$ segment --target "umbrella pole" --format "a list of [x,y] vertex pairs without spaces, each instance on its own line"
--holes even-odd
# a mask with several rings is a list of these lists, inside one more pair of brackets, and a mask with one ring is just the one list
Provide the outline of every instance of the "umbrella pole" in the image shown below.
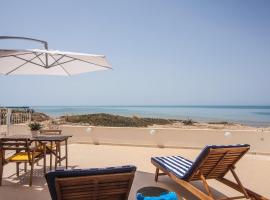
[[45,49],[48,50],[48,42],[45,41],[32,38],[24,37],[10,36],[0,36],[0,39],[17,39],[26,40],[38,42],[43,44]]
[[[26,40],[38,42],[43,44],[45,49],[48,50],[48,42],[46,41],[36,39],[32,38],[25,37],[9,36],[0,36],[0,39],[15,39]],[[48,55],[46,52],[45,56],[46,64],[46,69],[48,66]]]

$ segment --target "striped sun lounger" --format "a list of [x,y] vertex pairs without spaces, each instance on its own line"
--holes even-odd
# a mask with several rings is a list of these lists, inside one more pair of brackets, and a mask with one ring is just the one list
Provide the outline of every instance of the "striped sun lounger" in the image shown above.
[[[220,145],[222,146],[212,145],[206,146],[194,162],[180,156],[172,156],[152,157],[151,160],[152,164],[156,167],[155,181],[158,181],[158,175],[167,175],[183,187],[192,193],[200,199],[207,200],[213,200],[214,198],[209,186],[206,181],[208,179],[215,179],[228,186],[238,191],[244,195],[242,196],[232,197],[227,199],[237,199],[241,198],[252,199],[260,199],[265,200],[268,199],[248,189],[244,188],[238,177],[234,171],[235,165],[241,158],[250,148],[250,146],[246,144],[240,144],[236,145]],[[197,180],[202,181],[207,193],[205,193],[194,186],[189,182]],[[231,172],[236,181],[236,183],[229,180],[223,177],[230,171]],[[163,173],[158,172],[161,170]]]

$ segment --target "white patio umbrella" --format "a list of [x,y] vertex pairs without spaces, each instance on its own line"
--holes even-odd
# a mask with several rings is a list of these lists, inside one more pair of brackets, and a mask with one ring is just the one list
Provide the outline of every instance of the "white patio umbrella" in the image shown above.
[[[21,50],[15,49],[0,49],[0,75],[52,75],[69,76],[84,73],[102,70],[112,69],[110,65],[107,61],[104,55],[98,55],[79,53],[58,51],[54,50],[48,50],[48,44],[46,41],[30,38],[23,37],[5,36],[0,36],[0,39],[15,39],[28,40],[42,43],[45,49],[25,49]],[[7,128],[9,133],[10,118],[11,114],[11,108],[9,114],[7,118]]]
[[0,49],[0,74],[5,75],[56,75],[69,76],[84,73],[102,70],[112,69],[110,65],[107,61],[104,55],[85,54],[83,53],[66,52],[55,50],[48,50],[48,42],[31,38],[19,37],[4,36],[0,36],[0,39],[18,39],[29,40],[39,42],[44,44],[45,49],[33,49],[29,50],[27,49],[23,50],[11,49]]

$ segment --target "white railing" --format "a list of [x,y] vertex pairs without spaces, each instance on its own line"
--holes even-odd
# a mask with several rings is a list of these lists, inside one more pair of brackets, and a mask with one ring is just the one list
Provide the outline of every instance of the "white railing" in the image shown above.
[[9,134],[9,129],[10,125],[19,124],[25,124],[30,122],[31,120],[31,116],[32,110],[28,107],[3,107],[1,108],[0,109],[0,133],[1,135],[5,135]]

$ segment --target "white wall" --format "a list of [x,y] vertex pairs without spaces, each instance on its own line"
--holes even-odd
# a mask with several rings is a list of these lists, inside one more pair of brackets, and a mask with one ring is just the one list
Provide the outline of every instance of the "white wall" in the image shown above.
[[[174,147],[172,148],[202,148],[208,144],[231,144],[246,143],[251,145],[251,152],[264,153],[270,153],[270,131],[254,130],[255,131],[247,130],[218,130],[210,129],[212,130],[200,129],[179,129],[173,128],[155,129],[154,133],[150,134],[152,128],[125,128],[103,127],[94,127],[80,126],[74,126],[64,125],[60,127],[63,130],[63,134],[72,134],[73,136],[69,141],[73,142],[103,144],[124,145],[147,146]],[[10,130],[11,134],[30,134],[29,128],[25,125],[13,125]],[[230,132],[229,136],[225,136],[225,132]]]

